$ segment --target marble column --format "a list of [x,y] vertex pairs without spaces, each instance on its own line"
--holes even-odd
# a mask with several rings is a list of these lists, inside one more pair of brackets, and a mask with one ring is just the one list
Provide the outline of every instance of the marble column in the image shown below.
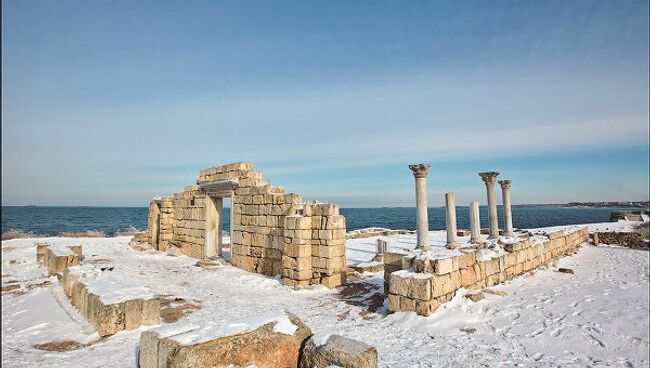
[[502,189],[503,208],[504,224],[504,236],[510,237],[514,235],[513,229],[511,205],[510,194],[511,180],[500,180],[499,183]]
[[428,240],[428,223],[427,202],[426,179],[430,165],[428,164],[414,164],[408,166],[413,172],[415,178],[416,198],[416,206],[417,210],[416,214],[417,230],[417,242],[416,249],[427,250],[431,249]]
[[479,173],[479,175],[485,183],[487,191],[487,197],[489,212],[488,210],[489,226],[489,235],[488,239],[496,239],[499,237],[498,220],[497,205],[494,186],[496,182],[496,177],[500,174],[497,172],[492,172],[483,172]]
[[481,228],[480,221],[479,202],[475,201],[474,202],[470,202],[469,206],[470,214],[470,230],[471,232],[470,243],[481,243],[480,236],[480,230]]
[[445,194],[446,206],[446,224],[447,242],[446,247],[452,249],[458,247],[457,236],[456,208],[455,203],[455,193],[451,192]]

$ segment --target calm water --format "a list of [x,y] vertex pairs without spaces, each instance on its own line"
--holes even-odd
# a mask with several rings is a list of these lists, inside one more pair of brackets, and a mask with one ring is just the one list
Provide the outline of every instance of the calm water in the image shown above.
[[[108,235],[112,235],[116,232],[132,229],[144,230],[147,226],[147,214],[148,208],[144,207],[10,207],[2,206],[2,232],[16,230],[44,235],[55,235],[61,232],[74,232],[101,231]],[[532,207],[513,207],[513,221],[516,228],[528,228],[587,223],[600,222],[607,222],[611,211],[624,210],[620,208],[578,208]],[[348,230],[375,226],[396,229],[415,229],[415,208],[341,208],[340,213],[346,216]],[[429,208],[430,229],[445,229],[445,208]],[[469,228],[469,207],[457,207],[458,228]],[[480,207],[482,227],[487,227],[487,207]],[[229,230],[229,216],[225,215],[224,229]],[[501,207],[499,207],[500,224],[502,227],[501,214]]]

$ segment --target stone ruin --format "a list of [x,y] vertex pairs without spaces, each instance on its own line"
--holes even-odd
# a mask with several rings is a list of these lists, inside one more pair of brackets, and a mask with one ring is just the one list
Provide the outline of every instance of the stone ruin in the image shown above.
[[[511,180],[498,180],[502,190],[504,231],[499,233],[495,187],[499,173],[494,171],[478,173],[486,186],[487,193],[489,228],[487,242],[480,238],[479,202],[470,202],[470,242],[462,247],[457,237],[455,193],[445,193],[447,248],[454,252],[443,254],[433,252],[428,242],[428,230],[426,185],[429,164],[408,165],[415,177],[417,214],[417,246],[412,252],[384,252],[384,265],[385,291],[388,298],[388,309],[392,312],[415,312],[419,315],[428,316],[442,304],[451,300],[459,289],[478,290],[504,282],[534,269],[548,264],[561,257],[573,254],[577,248],[589,240],[588,228],[564,230],[549,233],[543,232],[531,237],[529,233],[515,232],[513,227],[510,194]],[[486,253],[481,252],[485,247],[490,248]]]
[[339,214],[339,206],[326,203],[305,203],[299,194],[285,193],[283,188],[270,185],[250,163],[238,162],[201,170],[195,184],[186,187],[184,191],[169,196],[152,200],[149,209],[147,232],[137,235],[134,241],[147,244],[151,248],[164,251],[176,246],[185,255],[200,259],[207,259],[222,256],[223,240],[222,236],[223,208],[223,198],[231,198],[230,225],[231,264],[244,270],[271,276],[282,275],[284,284],[294,286],[303,286],[321,284],[331,288],[345,283],[346,260],[345,255],[346,226],[345,217]]
[[100,337],[106,337],[123,330],[132,330],[144,325],[156,325],[160,323],[160,299],[152,295],[142,286],[126,287],[124,281],[112,278],[105,271],[113,268],[101,267],[91,264],[79,264],[83,258],[83,250],[81,245],[64,246],[41,243],[36,245],[36,259],[38,264],[47,267],[47,276],[56,276],[63,288],[63,292],[70,301],[96,330]]

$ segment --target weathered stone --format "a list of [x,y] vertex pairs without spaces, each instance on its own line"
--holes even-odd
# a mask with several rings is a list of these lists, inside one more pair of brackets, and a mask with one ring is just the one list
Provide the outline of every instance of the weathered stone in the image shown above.
[[345,368],[373,368],[377,367],[377,352],[376,348],[361,342],[338,335],[329,335],[323,345],[317,345],[318,341],[316,341],[312,338],[308,340],[304,347],[300,364],[300,368],[323,368],[334,365]]
[[433,277],[431,274],[417,273],[406,270],[400,270],[402,271],[393,272],[390,277],[390,293],[400,295],[414,299],[425,300],[431,300],[431,281]]
[[436,274],[441,275],[450,273],[455,270],[454,269],[454,263],[451,257],[447,258],[439,259],[434,260],[434,269]]
[[464,295],[466,296],[464,297],[473,301],[473,302],[477,302],[485,298],[484,294],[482,293],[472,293]]
[[438,275],[433,277],[431,285],[432,285],[431,296],[434,298],[453,292],[454,290],[450,275],[448,273],[443,275]]
[[[229,336],[210,338],[211,332],[207,330],[197,329],[163,338],[155,332],[142,333],[141,338],[139,361],[142,368],[165,367],[188,368],[239,366],[253,365],[259,368],[286,367],[297,367],[302,346],[311,333],[310,329],[295,316],[289,314],[288,319],[295,329],[291,333],[286,327],[287,322],[276,320],[265,324],[253,330],[245,331]],[[158,356],[157,365],[153,365],[156,347]],[[213,334],[219,334],[218,330],[214,330]],[[195,336],[202,336],[198,340]]]
[[487,289],[483,289],[482,292],[485,293],[499,296],[504,297],[508,295],[505,291],[497,290],[486,288]]

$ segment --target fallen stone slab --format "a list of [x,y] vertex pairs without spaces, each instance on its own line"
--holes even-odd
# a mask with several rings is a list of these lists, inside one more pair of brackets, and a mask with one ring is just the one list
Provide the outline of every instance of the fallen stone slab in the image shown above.
[[140,368],[161,368],[165,367],[188,368],[243,366],[253,365],[259,368],[290,367],[298,367],[301,347],[311,334],[311,330],[295,316],[289,313],[282,313],[277,315],[257,316],[249,320],[223,325],[208,325],[200,327],[194,325],[164,326],[143,332],[140,339],[138,361]]
[[574,271],[572,269],[566,268],[559,268],[558,271],[559,272],[561,273],[574,274]]
[[484,294],[479,292],[480,293],[475,293],[467,294],[466,293],[465,298],[469,299],[474,302],[477,302],[485,298],[485,296]]
[[204,269],[215,269],[229,264],[226,260],[222,259],[201,259],[203,260],[198,260],[195,265]]
[[377,368],[377,352],[376,348],[362,342],[338,335],[315,335],[310,338],[305,345],[300,363],[300,368],[324,368],[333,366],[337,366],[345,368]]
[[379,261],[373,261],[375,260],[368,262],[363,262],[350,267],[351,268],[356,271],[360,273],[380,272],[384,270],[384,263]]
[[499,296],[504,297],[508,295],[505,291],[491,289],[487,288],[488,289],[483,289],[482,292],[485,293]]
[[128,243],[129,247],[130,247],[135,250],[140,252],[153,249],[153,248],[149,243],[145,242],[132,241]]

